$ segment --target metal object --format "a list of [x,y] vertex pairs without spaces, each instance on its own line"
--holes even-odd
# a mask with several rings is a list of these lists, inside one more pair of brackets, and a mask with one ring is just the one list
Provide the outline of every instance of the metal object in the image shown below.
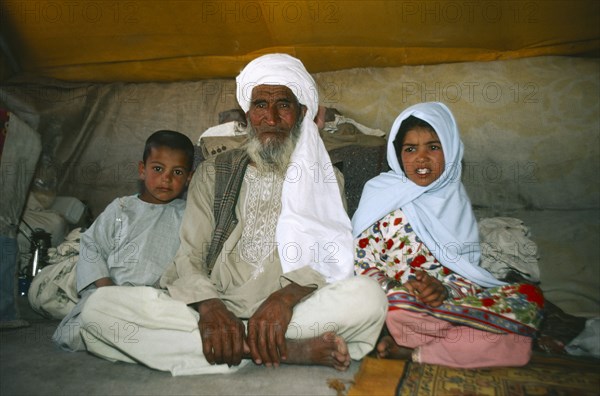
[[48,264],[48,250],[51,246],[51,234],[41,229],[35,229],[31,236],[30,243],[31,241],[30,250],[31,256],[28,268],[28,277],[33,278],[42,268]]
[[48,265],[48,250],[51,246],[51,234],[40,228],[32,229],[23,219],[23,222],[32,233],[28,235],[20,230],[25,237],[30,241],[30,252],[31,256],[26,270],[25,277],[30,280],[45,266]]

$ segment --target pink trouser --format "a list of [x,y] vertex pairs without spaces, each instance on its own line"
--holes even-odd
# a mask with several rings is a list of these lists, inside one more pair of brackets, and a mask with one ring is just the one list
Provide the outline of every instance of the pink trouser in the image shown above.
[[417,313],[398,309],[388,311],[386,322],[389,331],[398,345],[409,348],[414,349],[412,357],[415,362],[441,365],[462,368],[477,368],[499,366],[522,366],[528,363],[531,355],[532,338],[515,334],[498,334],[476,329],[470,327],[453,324],[424,313]]

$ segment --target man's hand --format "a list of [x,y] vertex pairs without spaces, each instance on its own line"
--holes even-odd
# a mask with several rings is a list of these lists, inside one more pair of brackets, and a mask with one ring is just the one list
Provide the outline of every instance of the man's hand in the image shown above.
[[202,342],[204,356],[210,364],[226,364],[229,366],[234,366],[239,365],[244,353],[244,344],[245,330],[243,322],[229,311],[221,300],[217,299],[210,299],[198,303],[198,311],[200,315],[199,326]]
[[432,307],[437,307],[441,305],[448,296],[448,292],[441,282],[437,279],[428,275],[426,271],[418,271],[415,275],[416,279],[412,279],[404,283],[404,285],[411,294],[415,295],[418,300]]
[[253,361],[257,364],[265,364],[268,368],[272,365],[277,367],[281,361],[287,360],[287,350],[285,336],[287,329],[292,317],[294,306],[303,298],[314,291],[314,288],[300,286],[292,282],[291,284],[271,294],[260,306],[248,322],[248,334],[247,341]]

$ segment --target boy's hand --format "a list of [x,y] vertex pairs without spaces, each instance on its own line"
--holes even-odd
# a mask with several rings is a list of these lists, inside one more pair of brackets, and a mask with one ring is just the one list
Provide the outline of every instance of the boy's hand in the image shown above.
[[437,279],[428,275],[425,271],[418,271],[415,275],[416,278],[405,282],[404,286],[407,288],[410,293],[414,295],[420,301],[432,307],[437,307],[441,305],[448,296],[448,292],[441,282]]
[[249,352],[245,346],[245,330],[243,322],[229,311],[221,300],[215,298],[203,301],[198,304],[198,311],[200,315],[200,319],[198,324],[201,336],[204,357],[211,364],[226,364],[229,366],[235,366],[239,365],[244,354]]
[[106,278],[101,278],[95,281],[94,284],[97,288],[108,286],[113,286],[115,285],[113,281],[110,277],[104,277]]

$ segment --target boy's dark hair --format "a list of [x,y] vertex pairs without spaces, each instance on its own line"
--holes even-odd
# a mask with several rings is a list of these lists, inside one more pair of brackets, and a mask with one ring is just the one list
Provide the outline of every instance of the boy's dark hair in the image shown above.
[[401,158],[401,152],[404,139],[406,135],[410,130],[417,129],[421,128],[426,129],[434,133],[437,133],[433,127],[429,123],[412,115],[403,120],[398,130],[398,132],[393,143],[399,162],[402,171],[404,171],[404,167]]
[[147,138],[145,145],[143,156],[143,162],[145,163],[151,152],[151,148],[166,147],[176,150],[181,150],[186,155],[188,166],[188,170],[192,169],[194,158],[194,147],[190,139],[182,133],[170,130],[160,130],[155,132]]

